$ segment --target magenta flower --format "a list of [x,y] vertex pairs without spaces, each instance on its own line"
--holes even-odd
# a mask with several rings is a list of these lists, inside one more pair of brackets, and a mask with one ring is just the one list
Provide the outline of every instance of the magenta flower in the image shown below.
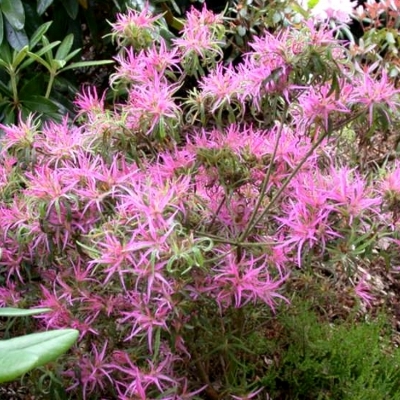
[[86,355],[80,358],[79,363],[80,371],[79,378],[76,378],[76,382],[70,387],[67,389],[70,391],[78,386],[82,388],[82,395],[84,400],[88,398],[94,391],[104,391],[108,384],[114,385],[114,380],[110,374],[111,373],[109,364],[107,362],[107,356],[106,352],[108,344],[108,341],[106,340],[102,349],[100,352],[94,343],[92,343],[92,351],[90,356]]
[[176,72],[182,72],[179,64],[180,60],[177,54],[177,49],[167,49],[165,41],[161,40],[159,44],[155,44],[149,48],[136,53],[133,48],[128,48],[122,53],[115,58],[118,64],[116,73],[111,76],[111,83],[121,81],[130,84],[146,84],[151,81],[159,80],[166,84],[168,83],[167,77],[169,76],[174,80]]
[[373,75],[373,71],[376,66],[375,64],[369,68],[360,72],[360,76],[356,77],[355,79],[351,102],[357,104],[362,104],[368,110],[369,116],[369,123],[371,126],[373,122],[374,110],[378,108],[384,112],[389,122],[390,118],[387,111],[382,106],[388,107],[393,112],[397,110],[400,105],[399,98],[400,89],[396,89],[390,80],[385,69],[382,69],[379,78]]
[[211,102],[211,112],[214,113],[218,110],[235,106],[236,109],[241,103],[237,101],[241,90],[240,82],[232,66],[224,67],[218,64],[215,69],[210,72],[207,76],[202,77],[199,83],[199,86],[202,91],[206,102]]
[[1,139],[2,147],[1,151],[3,154],[7,151],[12,148],[16,151],[23,149],[29,149],[33,148],[35,140],[38,135],[38,122],[35,118],[33,114],[29,114],[28,118],[25,121],[20,115],[19,118],[18,125],[6,125],[0,124],[0,129],[4,132],[4,136]]
[[153,16],[149,9],[148,3],[146,3],[141,12],[129,9],[123,14],[117,14],[117,21],[112,24],[113,32],[112,36],[116,41],[118,46],[120,47],[132,45],[134,48],[139,50],[150,46],[156,35],[156,29],[155,22],[163,16],[161,15]]
[[356,172],[345,167],[338,169],[331,167],[330,170],[330,174],[326,177],[329,187],[326,192],[326,197],[334,202],[330,208],[335,210],[349,219],[349,223],[351,224],[354,218],[357,218],[367,211],[379,213],[377,207],[381,202],[380,198],[371,197],[371,190],[366,186],[366,182]]
[[328,218],[330,211],[326,209],[314,209],[307,205],[301,202],[295,202],[290,198],[286,206],[286,217],[276,217],[282,224],[280,228],[287,232],[286,235],[287,237],[280,246],[286,248],[297,247],[297,258],[298,266],[301,267],[302,252],[306,243],[311,248],[320,244],[324,248],[327,240],[330,238],[341,236],[331,229]]
[[273,280],[268,271],[268,267],[265,258],[261,258],[256,259],[252,257],[246,260],[244,255],[241,261],[236,260],[236,254],[232,253],[228,253],[218,264],[214,271],[216,274],[213,279],[212,285],[210,289],[217,291],[216,300],[221,309],[228,307],[232,305],[237,308],[242,307],[250,302],[254,303],[261,301],[268,305],[273,311],[275,308],[275,298],[279,298],[287,301],[284,297],[277,292],[279,288],[288,277],[287,275],[278,280]]
[[122,311],[123,318],[121,318],[120,323],[127,323],[132,326],[131,332],[125,339],[127,342],[136,336],[142,336],[147,337],[148,348],[150,353],[153,353],[153,334],[156,329],[169,330],[167,322],[170,315],[172,313],[171,306],[168,301],[162,298],[149,298],[147,295],[136,292],[132,292],[129,296],[131,302],[132,308],[130,311]]
[[355,292],[358,297],[369,307],[373,306],[372,305],[372,301],[375,299],[373,295],[370,294],[371,287],[370,286],[367,282],[367,278],[365,274],[359,281],[355,287]]
[[181,114],[179,107],[175,102],[173,96],[180,86],[176,84],[166,85],[158,75],[152,81],[148,81],[146,84],[133,86],[129,92],[129,112],[134,115],[138,115],[137,123],[142,132],[148,135],[156,133],[162,140],[169,134],[173,134],[176,127],[179,123]]
[[313,123],[321,124],[327,130],[329,126],[328,123],[329,119],[333,114],[342,113],[348,114],[350,110],[341,100],[336,98],[335,92],[331,93],[331,84],[325,84],[321,87],[317,88],[313,86],[309,86],[303,94],[299,96],[298,111],[301,116],[299,122],[304,124],[307,126]]

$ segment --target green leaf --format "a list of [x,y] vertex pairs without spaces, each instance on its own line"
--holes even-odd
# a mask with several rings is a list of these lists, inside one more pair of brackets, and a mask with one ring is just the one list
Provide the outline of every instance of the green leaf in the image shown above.
[[75,20],[77,16],[79,9],[79,4],[77,0],[63,0],[62,3],[64,7],[71,19]]
[[4,28],[3,15],[0,11],[0,45],[3,41],[4,35]]
[[29,47],[30,46],[25,46],[16,54],[14,55],[14,59],[12,64],[12,68],[15,70],[16,70],[20,63],[23,61],[27,54]]
[[19,100],[25,107],[31,111],[46,114],[52,114],[58,112],[58,108],[52,101],[48,99],[43,96],[37,95],[31,95]]
[[57,50],[55,57],[56,60],[60,60],[64,61],[70,51],[73,44],[74,36],[73,34],[68,34],[64,39]]
[[313,8],[319,3],[319,0],[308,0],[308,7],[312,9]]
[[53,0],[37,0],[37,7],[36,9],[38,14],[41,15],[45,12],[48,7],[53,3]]
[[0,59],[7,63],[7,64],[11,64],[12,60],[12,56],[11,51],[9,44],[5,41],[4,40],[0,46]]
[[71,64],[68,66],[62,69],[62,71],[65,71],[71,69],[87,67],[101,65],[110,64],[115,62],[112,60],[97,60],[95,61],[86,61],[78,62]]
[[43,24],[31,35],[30,42],[30,49],[33,49],[50,27],[52,23],[52,21],[50,21]]
[[16,50],[18,51],[29,44],[29,41],[27,36],[24,30],[19,30],[15,29],[6,19],[5,23],[6,33],[7,40],[11,47]]
[[12,92],[9,88],[4,82],[0,81],[0,92],[4,94],[4,95],[8,97],[12,97]]
[[55,360],[61,355],[65,353],[77,340],[79,333],[76,329],[61,329],[27,335],[7,340],[0,341],[0,383],[13,380],[34,368]]
[[23,30],[25,23],[25,14],[22,2],[21,0],[1,0],[0,4],[1,10],[12,27],[16,30]]
[[20,317],[34,315],[49,312],[52,310],[49,308],[27,309],[14,308],[8,307],[1,307],[0,310],[0,317]]
[[65,57],[64,59],[66,62],[75,57],[81,50],[82,49],[78,49],[74,50]]
[[38,72],[37,74],[33,76],[28,80],[24,80],[23,84],[20,90],[19,91],[19,98],[22,99],[26,97],[28,97],[32,95],[32,93],[39,94],[45,93],[46,88],[46,84],[44,79],[45,77],[43,73],[44,72]]
[[35,368],[40,358],[36,355],[27,351],[23,352],[19,351],[9,351],[0,354],[0,383],[11,381],[16,379],[25,373]]
[[[36,61],[41,64],[49,71],[51,71],[51,65],[48,63],[37,54],[36,53],[28,52],[27,54],[32,60]],[[26,63],[25,63],[20,67],[22,68],[26,67]]]

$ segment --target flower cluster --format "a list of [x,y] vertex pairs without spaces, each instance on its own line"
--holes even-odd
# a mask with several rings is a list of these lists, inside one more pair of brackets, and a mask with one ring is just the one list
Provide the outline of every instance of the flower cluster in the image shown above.
[[[127,95],[110,107],[105,107],[105,97],[92,88],[83,88],[76,100],[78,117],[74,124],[49,122],[41,126],[32,116],[16,125],[0,127],[5,132],[1,140],[0,195],[0,270],[5,282],[0,291],[0,304],[48,307],[53,310],[36,318],[38,325],[49,329],[73,326],[81,332],[78,345],[62,362],[61,380],[77,398],[90,399],[95,393],[102,398],[134,399],[193,399],[202,392],[211,398],[254,398],[264,390],[255,370],[243,371],[242,365],[252,360],[252,350],[247,351],[246,334],[262,323],[291,296],[283,291],[294,270],[332,259],[351,266],[367,246],[358,237],[367,239],[369,232],[389,229],[399,195],[397,180],[399,166],[378,182],[371,182],[359,171],[346,165],[334,149],[344,126],[371,124],[378,107],[389,121],[399,108],[398,92],[384,71],[379,77],[355,67],[345,49],[328,28],[308,22],[299,28],[286,27],[275,33],[266,32],[252,41],[238,66],[223,65],[224,18],[207,10],[189,12],[182,34],[169,42],[159,34],[159,17],[152,16],[147,7],[141,12],[130,10],[113,24],[116,43],[122,47],[111,83]],[[368,305],[373,299],[363,277],[357,277],[355,291]],[[192,82],[197,70],[198,82]]]

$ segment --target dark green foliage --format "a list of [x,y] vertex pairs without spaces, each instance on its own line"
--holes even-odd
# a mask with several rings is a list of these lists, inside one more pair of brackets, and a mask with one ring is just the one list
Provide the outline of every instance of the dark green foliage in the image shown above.
[[261,378],[261,382],[273,398],[279,400],[369,400],[400,399],[400,368],[400,351],[390,343],[390,327],[383,316],[371,321],[357,322],[351,319],[333,324],[325,321],[320,321],[318,316],[307,303],[292,304],[287,312],[281,312],[277,322],[281,332],[271,347],[275,351],[268,354],[268,358],[274,361],[265,375]]

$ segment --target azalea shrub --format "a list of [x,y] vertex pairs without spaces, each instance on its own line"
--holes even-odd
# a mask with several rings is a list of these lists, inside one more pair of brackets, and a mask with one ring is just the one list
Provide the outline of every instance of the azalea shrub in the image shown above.
[[[78,399],[225,399],[268,398],[268,389],[260,378],[268,367],[252,349],[251,338],[256,331],[261,338],[270,318],[292,299],[291,276],[299,271],[345,273],[348,290],[361,307],[368,307],[375,298],[367,268],[373,260],[385,256],[387,260],[398,251],[399,185],[400,163],[379,165],[368,173],[350,163],[360,137],[371,131],[384,131],[399,121],[399,90],[394,87],[386,71],[373,65],[360,67],[343,41],[336,38],[337,29],[314,18],[254,37],[237,65],[225,64],[223,52],[228,21],[206,9],[189,11],[180,36],[166,35],[160,18],[146,7],[140,12],[130,10],[113,23],[112,39],[119,49],[109,87],[120,95],[112,105],[93,87],[84,87],[75,100],[78,116],[74,123],[42,122],[34,115],[11,126],[2,125],[0,180],[1,306],[49,308],[53,311],[35,317],[35,329],[79,329],[78,344],[55,365],[26,377],[34,382],[42,372],[48,385],[62,382],[64,397]],[[26,329],[26,325],[16,324],[9,331]]]

